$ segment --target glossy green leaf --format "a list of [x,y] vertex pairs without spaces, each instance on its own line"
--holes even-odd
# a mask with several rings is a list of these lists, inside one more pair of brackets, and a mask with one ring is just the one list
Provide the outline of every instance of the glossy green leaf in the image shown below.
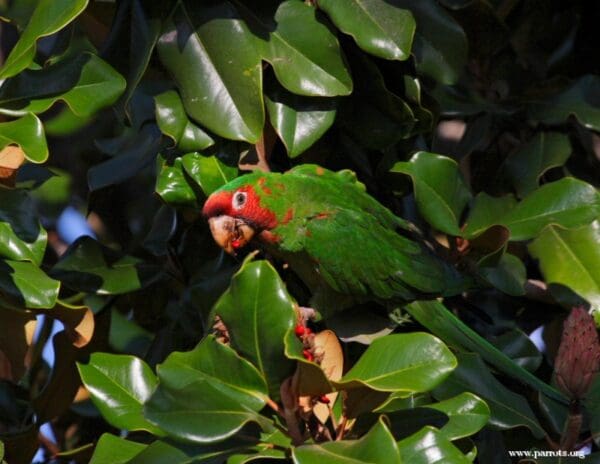
[[[263,408],[267,399],[267,386],[263,377],[249,362],[242,358],[231,348],[216,341],[213,336],[208,336],[191,352],[174,352],[158,367],[159,387],[146,407],[147,417],[175,437],[201,442],[208,442],[228,437],[233,434],[248,421],[265,422],[255,413]],[[182,394],[199,399],[182,402],[178,396]]]
[[544,229],[540,234],[529,246],[530,255],[539,260],[540,269],[547,283],[565,285],[587,300],[596,308],[600,308],[600,276],[598,263],[600,263],[600,223],[596,221],[589,225],[575,230],[566,230],[551,226]]
[[19,113],[43,113],[58,101],[64,101],[75,115],[81,118],[89,118],[101,109],[114,103],[123,92],[126,84],[124,78],[107,63],[93,53],[84,53],[70,57],[39,70],[28,70],[8,80],[0,90],[0,101],[2,105],[6,106]]
[[468,458],[446,438],[442,431],[429,426],[424,428],[415,434],[398,442],[398,446],[403,462],[414,464],[448,463],[459,464],[470,464],[472,461]]
[[567,88],[561,92],[543,99],[529,101],[529,106],[528,111],[530,118],[546,124],[560,124],[565,123],[569,116],[575,116],[579,123],[588,128],[596,131],[600,131],[600,109],[598,105],[600,82],[600,77],[592,75],[585,75],[574,82]]
[[130,464],[210,464],[225,463],[229,455],[248,449],[251,442],[244,442],[233,438],[219,443],[205,444],[200,445],[187,443],[167,439],[154,441],[127,463]]
[[30,261],[39,266],[43,258],[47,241],[47,234],[45,230],[40,224],[38,219],[35,215],[35,209],[31,198],[26,191],[21,189],[9,190],[0,189],[0,256],[6,258],[18,261]]
[[433,388],[445,379],[456,366],[456,359],[443,342],[430,334],[417,332],[408,334],[393,334],[374,340],[352,368],[342,378],[337,384],[342,388],[355,388],[361,386],[367,386],[372,389],[380,391],[401,391],[408,394],[427,391]]
[[418,152],[407,162],[398,162],[392,167],[391,172],[407,174],[412,178],[414,189],[415,198],[421,214],[432,226],[441,231],[456,236],[460,235],[459,222],[461,213],[471,198],[471,194],[461,174],[455,161],[446,157],[426,152]]
[[391,0],[392,4],[410,11],[414,17],[417,25],[412,50],[419,73],[429,76],[441,83],[454,85],[460,76],[466,63],[468,46],[465,33],[459,24],[434,0],[423,0],[416,2],[409,0]]
[[464,350],[476,352],[486,361],[503,373],[522,382],[560,402],[567,404],[568,400],[563,394],[523,368],[461,321],[439,301],[417,301],[405,307],[407,311],[414,319],[448,344],[456,346]]
[[148,365],[138,358],[128,355],[118,355],[97,352],[92,354],[87,364],[77,364],[82,381],[89,392],[94,403],[106,420],[115,427],[127,430],[145,430],[155,434],[160,434],[160,430],[145,420],[142,414],[143,404],[149,399],[157,385],[157,379]]
[[0,68],[0,79],[4,79],[11,76],[15,75],[30,65],[33,61],[36,51],[36,41],[42,37],[48,36],[60,30],[78,16],[87,6],[89,0],[40,0],[37,4],[25,29],[17,42],[6,59],[2,68]]
[[490,415],[490,410],[485,401],[473,394],[468,392],[464,392],[456,396],[440,402],[427,405],[428,408],[433,408],[446,414],[450,420],[440,431],[445,438],[452,441],[457,439],[466,437],[474,434],[481,430],[488,422]]
[[489,423],[501,429],[507,429],[520,426],[528,427],[536,438],[542,438],[545,434],[536,417],[525,398],[508,389],[494,377],[478,355],[474,353],[457,353],[458,366],[446,381],[434,391],[434,396],[440,399],[446,399],[465,392],[472,392],[487,402],[491,412]]
[[5,260],[0,260],[0,301],[5,294],[27,308],[38,309],[54,307],[56,303],[60,286],[60,282],[51,278],[42,270],[37,266],[31,262],[24,262]]
[[13,144],[19,145],[23,150],[27,159],[32,162],[37,163],[42,163],[46,161],[49,153],[43,126],[40,120],[33,113],[29,113],[24,116],[12,121],[0,123],[0,149],[4,148],[6,145]]
[[331,126],[335,120],[337,103],[335,99],[315,98],[310,98],[292,94],[280,88],[268,92],[265,99],[266,106],[271,124],[286,147],[288,155],[293,158],[304,152],[318,140]]
[[292,449],[292,456],[295,464],[315,464],[319,463],[338,464],[365,463],[376,464],[398,464],[402,462],[400,455],[399,448],[384,421],[380,419],[371,429],[368,433],[358,440],[352,440],[334,441],[316,445],[304,445]]
[[502,224],[509,228],[511,235],[511,240],[527,240],[535,237],[545,226],[555,224],[565,228],[572,228],[588,224],[600,216],[600,196],[594,187],[580,180],[568,177],[555,182],[546,184],[537,189],[525,198],[505,215],[502,219]]
[[511,195],[507,195],[500,197],[493,197],[484,192],[481,192],[475,197],[463,230],[462,234],[465,238],[472,239],[480,235],[492,226],[502,224],[502,219],[517,203],[516,199]]
[[91,237],[83,236],[71,245],[51,271],[51,275],[74,290],[100,294],[118,294],[127,293],[141,288],[160,277],[160,269],[156,266],[148,264],[137,258],[128,255],[122,256],[102,246]]
[[242,404],[215,385],[203,378],[201,378],[178,389],[158,388],[144,406],[144,415],[148,420],[162,429],[169,435],[180,440],[201,443],[207,443],[226,439],[233,435],[249,422],[256,422],[268,428],[271,423],[246,404]]
[[133,458],[148,446],[147,444],[139,443],[124,439],[108,433],[103,433],[97,443],[92,457],[89,464],[126,464]]
[[522,296],[525,294],[524,285],[526,281],[526,271],[525,266],[521,260],[513,255],[505,253],[501,257],[499,261],[492,266],[488,266],[487,263],[480,263],[478,270],[478,274],[490,284],[501,291],[512,296]]
[[260,139],[264,123],[264,110],[262,96],[262,70],[261,59],[255,47],[254,37],[233,6],[227,2],[222,2],[210,8],[197,8],[192,4],[189,9],[181,2],[167,23],[158,43],[158,50],[161,60],[176,82],[186,110],[191,117],[216,134],[229,139],[242,140],[254,143]]
[[416,26],[415,21],[410,11],[399,8],[392,2],[387,2],[383,0],[352,0],[341,2],[334,0],[319,0],[318,7],[326,12],[338,28],[345,33],[351,35],[360,47],[367,52],[381,58],[392,60],[405,60],[409,58]]
[[294,326],[296,318],[293,306],[294,302],[287,292],[284,284],[275,270],[266,260],[245,263],[232,279],[230,286],[213,307],[212,313],[221,317],[230,334],[231,346],[243,356],[254,364],[266,379],[272,395],[278,396],[280,383],[286,377],[290,375],[295,363],[284,357],[284,336]]
[[198,207],[197,202],[196,195],[188,177],[185,174],[181,157],[176,158],[171,162],[168,161],[160,154],[157,159],[157,173],[155,191],[167,203],[174,206],[179,206]]
[[540,132],[531,140],[515,152],[510,154],[506,160],[505,168],[510,179],[518,195],[523,197],[533,192],[538,186],[539,178],[549,169],[553,167],[562,166],[570,156],[572,149],[567,135],[554,132]]
[[183,156],[182,160],[182,164],[185,171],[200,187],[207,197],[214,191],[235,178],[238,174],[238,170],[237,166],[230,166],[221,161],[217,156],[205,156],[193,151]]
[[156,118],[159,127],[164,134],[172,138],[180,150],[187,152],[199,150],[202,150],[214,144],[214,140],[200,128],[196,125],[190,122],[185,111],[183,103],[178,93],[172,90],[163,93],[155,97],[156,109]]
[[204,381],[219,390],[224,394],[236,400],[236,402],[253,410],[259,410],[265,405],[268,394],[265,380],[252,364],[242,358],[231,348],[219,342],[212,336],[208,336],[191,351],[187,352],[172,352],[163,363],[158,366],[157,372],[162,388],[167,388],[175,392],[194,382]]
[[[325,96],[329,97],[350,94],[352,90],[352,80],[337,38],[329,26],[318,18],[314,7],[298,0],[288,0],[281,3],[275,15],[275,26],[261,24],[263,31],[257,38],[257,43],[263,53],[263,58],[271,64],[278,80],[286,89],[295,94],[311,96]],[[262,36],[268,30],[268,37]]]

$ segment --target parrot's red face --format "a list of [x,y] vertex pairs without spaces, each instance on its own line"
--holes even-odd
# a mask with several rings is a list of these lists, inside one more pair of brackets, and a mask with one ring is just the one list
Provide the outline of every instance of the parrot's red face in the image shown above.
[[269,230],[276,226],[277,222],[274,214],[261,206],[260,199],[251,185],[243,185],[233,190],[224,190],[218,191],[209,196],[203,208],[202,214],[208,219],[211,232],[218,245],[230,254],[235,254],[237,250],[243,247],[258,233]]

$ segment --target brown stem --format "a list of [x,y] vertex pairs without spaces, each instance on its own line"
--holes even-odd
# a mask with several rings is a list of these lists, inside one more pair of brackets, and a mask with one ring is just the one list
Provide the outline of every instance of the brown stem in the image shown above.
[[583,421],[583,417],[581,411],[579,400],[575,400],[571,402],[569,409],[569,414],[561,436],[560,444],[559,446],[561,450],[569,451],[575,449],[580,433]]
[[282,382],[280,389],[283,408],[283,416],[288,428],[288,432],[294,446],[298,446],[302,444],[304,440],[301,432],[297,414],[298,404],[298,396],[294,390],[291,376]]
[[344,413],[343,415],[340,422],[336,430],[336,441],[341,441],[344,437],[345,432],[348,420],[346,415]]
[[267,405],[277,413],[280,417],[284,418],[284,414],[279,406],[275,401],[270,398],[267,398],[267,402],[266,400]]
[[51,440],[39,431],[38,436],[38,440],[39,442],[51,455],[53,457],[60,453],[60,450],[56,444]]

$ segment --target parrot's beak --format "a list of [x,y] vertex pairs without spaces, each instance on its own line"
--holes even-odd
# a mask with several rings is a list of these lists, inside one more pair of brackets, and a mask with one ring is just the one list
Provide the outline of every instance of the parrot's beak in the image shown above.
[[209,224],[212,235],[216,243],[229,254],[235,255],[237,250],[242,248],[251,240],[255,233],[254,229],[242,220],[225,215],[213,217],[208,219]]

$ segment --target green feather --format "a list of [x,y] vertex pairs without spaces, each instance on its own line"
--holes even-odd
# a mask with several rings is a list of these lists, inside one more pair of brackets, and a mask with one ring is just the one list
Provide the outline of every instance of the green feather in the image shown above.
[[[366,193],[364,186],[351,171],[333,172],[314,165],[301,165],[284,174],[272,173],[254,173],[235,180],[225,188],[232,191],[249,182],[260,197],[261,206],[274,212],[280,224],[271,231],[280,238],[277,244],[269,247],[269,251],[289,262],[315,295],[313,303],[317,310],[329,312],[356,302],[372,300],[410,301],[423,297],[438,296],[459,291],[464,281],[453,268],[429,251],[425,246],[398,233],[398,229],[411,230],[411,225],[394,214]],[[319,308],[319,301],[335,302],[335,308]],[[340,299],[340,294],[352,297]]]

